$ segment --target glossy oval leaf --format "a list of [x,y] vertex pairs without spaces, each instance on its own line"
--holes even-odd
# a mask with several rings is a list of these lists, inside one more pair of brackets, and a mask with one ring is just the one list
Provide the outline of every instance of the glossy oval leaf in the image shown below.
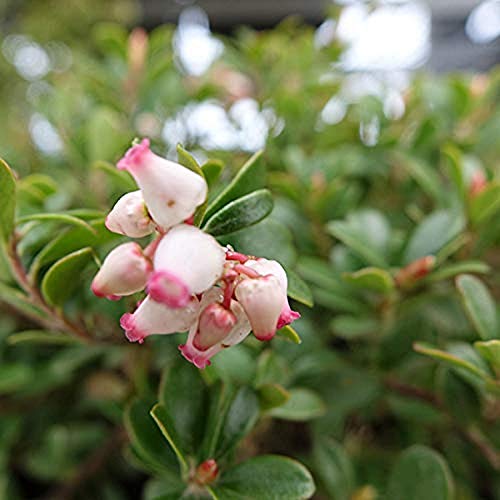
[[224,166],[223,162],[219,160],[213,160],[209,159],[200,167],[204,175],[206,181],[208,185],[209,189],[213,187],[219,178]]
[[479,224],[486,221],[496,214],[497,214],[500,209],[500,181],[496,181],[488,184],[485,189],[472,198],[470,205],[470,217],[473,224]]
[[500,340],[494,339],[495,340],[483,341],[478,341],[474,343],[474,347],[484,359],[486,359],[495,370],[500,370]]
[[56,262],[45,274],[41,284],[41,290],[45,299],[49,304],[61,306],[71,295],[76,288],[82,284],[80,278],[82,269],[90,262],[94,259],[94,253],[91,247],[87,247],[69,254]]
[[465,221],[463,216],[459,213],[448,210],[441,210],[433,213],[423,219],[413,232],[408,242],[403,259],[403,264],[408,264],[422,257],[430,255],[436,255],[438,251],[459,234],[465,228]]
[[311,290],[304,280],[294,271],[288,267],[284,267],[286,272],[288,280],[287,295],[291,298],[301,303],[310,307],[314,306],[314,301]]
[[344,280],[358,288],[371,290],[383,293],[387,293],[393,290],[395,286],[394,280],[390,274],[383,269],[372,267],[368,267],[352,273],[344,273],[342,276]]
[[22,217],[17,220],[17,223],[20,224],[28,222],[35,221],[55,222],[79,227],[89,232],[89,234],[94,235],[95,231],[88,223],[81,219],[72,215],[61,213],[40,213],[36,214],[33,214]]
[[499,337],[499,328],[495,303],[487,287],[483,284],[481,280],[474,276],[465,274],[459,276],[456,281],[456,285],[461,297],[462,302],[467,315],[480,337],[484,340],[494,339]]
[[316,440],[313,452],[315,471],[318,475],[326,490],[332,500],[349,500],[355,487],[355,475],[353,465],[342,446],[338,443],[331,439],[322,439]]
[[10,237],[14,229],[14,225],[16,204],[16,183],[14,175],[11,169],[4,160],[0,158],[0,236],[3,241],[7,241]]
[[258,151],[244,164],[230,183],[209,205],[204,218],[208,219],[220,209],[230,202],[251,192],[263,187],[265,183],[263,162],[261,160],[263,151]]
[[173,451],[163,437],[161,432],[149,414],[152,405],[144,400],[134,399],[125,410],[124,415],[124,422],[127,433],[133,446],[142,457],[157,468],[162,469],[172,470],[177,470],[177,460]]
[[201,168],[196,160],[193,155],[183,148],[182,144],[177,144],[176,149],[178,157],[178,163],[191,170],[199,175],[204,178],[204,174]]
[[303,388],[294,388],[289,391],[290,396],[287,402],[283,405],[277,408],[273,409],[270,413],[273,417],[293,421],[305,421],[322,416],[326,410],[325,404],[319,395],[309,389]]
[[261,221],[271,213],[274,203],[271,193],[267,189],[262,189],[248,194],[229,203],[213,215],[204,225],[203,230],[215,236],[219,236],[231,233],[253,225]]
[[175,432],[179,439],[176,445],[185,453],[193,453],[201,441],[208,401],[207,389],[198,369],[183,359],[180,359],[163,371],[159,392],[159,400],[171,416]]
[[308,470],[300,463],[289,458],[275,455],[263,455],[246,461],[225,472],[212,490],[218,500],[233,500],[237,498],[245,499],[274,500],[305,500],[311,498],[315,490],[315,485],[312,477]]
[[452,476],[446,463],[442,456],[433,450],[422,445],[415,445],[406,450],[397,461],[390,475],[387,496],[387,500],[454,500],[454,489]]
[[276,335],[285,339],[293,343],[298,345],[302,343],[302,341],[299,335],[295,329],[290,325],[287,325],[276,331]]
[[257,387],[258,394],[261,410],[267,410],[278,407],[284,404],[288,401],[290,397],[290,393],[282,386],[278,384],[272,383],[267,383]]

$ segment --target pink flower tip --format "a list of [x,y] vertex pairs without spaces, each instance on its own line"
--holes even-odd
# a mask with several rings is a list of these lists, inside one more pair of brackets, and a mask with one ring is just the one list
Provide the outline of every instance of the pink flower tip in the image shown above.
[[191,294],[186,284],[178,277],[174,274],[164,270],[160,271],[155,271],[149,278],[146,291],[152,299],[173,308],[180,308],[184,307],[190,302]]
[[109,300],[116,301],[121,299],[122,297],[118,295],[108,294],[103,293],[97,285],[97,284],[93,282],[91,286],[91,289],[95,296],[99,297],[100,298],[106,298]]
[[141,345],[144,341],[144,337],[145,337],[144,333],[138,330],[135,324],[134,318],[131,313],[124,313],[120,319],[120,326],[125,330],[125,334],[127,338],[130,342],[137,342]]
[[178,347],[182,354],[184,358],[193,364],[199,369],[203,369],[211,365],[211,361],[202,353],[199,352],[188,345],[185,344]]
[[149,139],[145,138],[140,143],[136,144],[129,148],[123,157],[118,161],[117,166],[118,170],[127,170],[133,167],[139,165],[143,161],[144,155],[148,154],[150,151],[149,147],[150,143]]
[[267,333],[261,333],[258,335],[254,333],[255,337],[260,341],[269,341],[273,339],[275,335],[276,331],[275,329],[274,331]]
[[288,307],[285,307],[282,311],[278,320],[277,327],[277,329],[283,328],[285,326],[300,318],[301,317],[300,313],[297,312],[292,310]]

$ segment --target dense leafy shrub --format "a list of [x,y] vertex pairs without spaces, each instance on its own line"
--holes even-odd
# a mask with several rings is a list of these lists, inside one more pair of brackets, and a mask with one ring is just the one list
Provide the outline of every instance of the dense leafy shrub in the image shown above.
[[[213,498],[309,498],[316,487],[317,498],[352,499],[469,499],[500,498],[499,414],[500,328],[497,312],[500,193],[499,175],[500,81],[498,74],[442,77],[417,76],[400,96],[373,75],[344,75],[333,65],[342,51],[335,43],[316,48],[312,29],[288,22],[270,32],[242,31],[236,39],[226,40],[223,56],[202,77],[187,76],[173,49],[171,27],[159,27],[148,35],[110,23],[95,26],[90,47],[74,48],[72,68],[48,76],[50,83],[22,106],[23,113],[48,120],[57,136],[56,149],[38,152],[25,134],[27,124],[13,100],[1,103],[10,119],[0,125],[3,162],[0,166],[0,223],[4,252],[1,262],[0,300],[2,309],[0,358],[2,498],[138,498],[179,498],[188,486],[189,496],[211,494]],[[149,135],[154,149],[204,173],[210,188],[208,230],[238,251],[277,260],[287,269],[290,295],[303,318],[267,344],[252,338],[217,355],[210,367],[200,371],[179,357],[176,336],[152,336],[142,345],[128,344],[117,322],[120,315],[131,308],[133,301],[106,302],[91,295],[90,284],[100,259],[124,239],[104,228],[104,216],[122,194],[135,188],[131,177],[113,167],[133,139]],[[268,186],[276,199],[270,217],[267,194],[250,206],[234,206],[234,200]],[[201,102],[224,125],[211,134],[196,111]],[[357,95],[352,91],[363,78],[369,78],[371,92]],[[255,116],[250,125],[242,120],[242,109]]]

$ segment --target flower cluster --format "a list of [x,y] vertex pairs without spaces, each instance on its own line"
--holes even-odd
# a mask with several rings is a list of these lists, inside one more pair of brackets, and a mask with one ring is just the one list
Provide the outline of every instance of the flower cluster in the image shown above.
[[206,201],[207,185],[203,177],[183,166],[160,157],[150,151],[148,139],[144,139],[141,143],[134,145],[117,164],[117,168],[129,171],[140,189],[126,194],[118,200],[106,219],[106,227],[111,231],[134,238],[154,235],[150,244],[143,249],[136,241],[121,244],[109,253],[91,285],[95,295],[113,300],[145,290],[147,294],[133,313],[127,313],[122,316],[120,323],[129,341],[142,343],[148,335],[189,331],[187,343],[178,347],[184,357],[199,368],[208,366],[212,357],[223,349],[242,342],[252,330],[256,338],[263,341],[270,340],[278,329],[298,318],[299,314],[290,309],[287,296],[287,276],[279,262],[245,255],[222,246],[210,235],[191,224],[196,209]]

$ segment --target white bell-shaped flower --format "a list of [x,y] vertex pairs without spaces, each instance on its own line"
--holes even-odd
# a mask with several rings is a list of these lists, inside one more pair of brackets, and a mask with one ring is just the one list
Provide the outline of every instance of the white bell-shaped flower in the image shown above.
[[204,178],[185,167],[154,154],[149,147],[149,140],[145,139],[142,142],[130,148],[122,159],[118,162],[117,167],[123,170],[128,170],[134,178],[141,190],[147,207],[154,221],[164,230],[182,222],[187,219],[194,213],[195,209],[205,201],[207,194],[207,185]]
[[134,242],[129,242],[118,246],[108,254],[92,283],[91,288],[95,295],[99,297],[106,297],[112,300],[118,299],[122,296],[130,295],[144,289],[149,277],[153,270],[151,261],[145,256],[140,246]]
[[274,276],[270,274],[256,278],[245,278],[236,286],[235,293],[237,299],[242,306],[250,322],[254,334],[258,339],[263,341],[272,339],[274,337],[281,312],[285,305],[286,297],[283,293],[279,280]]
[[149,293],[153,299],[171,307],[184,307],[192,294],[199,294],[207,290],[218,280],[222,273],[225,260],[225,251],[212,236],[193,226],[182,224],[171,229],[162,239],[156,249],[154,257],[154,272],[149,279],[147,287]]
[[155,301],[148,297],[143,300],[133,314],[129,313],[124,314],[120,320],[120,325],[125,331],[126,336],[129,341],[142,343],[145,337],[154,334],[169,334],[179,332],[187,331],[196,320],[199,310],[199,302],[197,298],[193,296],[185,307],[174,309],[168,307]]
[[105,222],[106,227],[112,232],[128,236],[134,238],[139,238],[150,234],[155,230],[155,225],[149,214],[144,201],[141,191],[139,190],[124,195],[118,200],[108,215]]
[[283,267],[276,261],[263,258],[259,258],[257,259],[251,259],[245,262],[245,266],[254,270],[263,276],[272,275],[278,279],[282,291],[285,297],[284,305],[278,320],[277,329],[279,329],[291,323],[300,317],[300,313],[292,310],[289,304],[287,295],[288,281],[286,273]]

